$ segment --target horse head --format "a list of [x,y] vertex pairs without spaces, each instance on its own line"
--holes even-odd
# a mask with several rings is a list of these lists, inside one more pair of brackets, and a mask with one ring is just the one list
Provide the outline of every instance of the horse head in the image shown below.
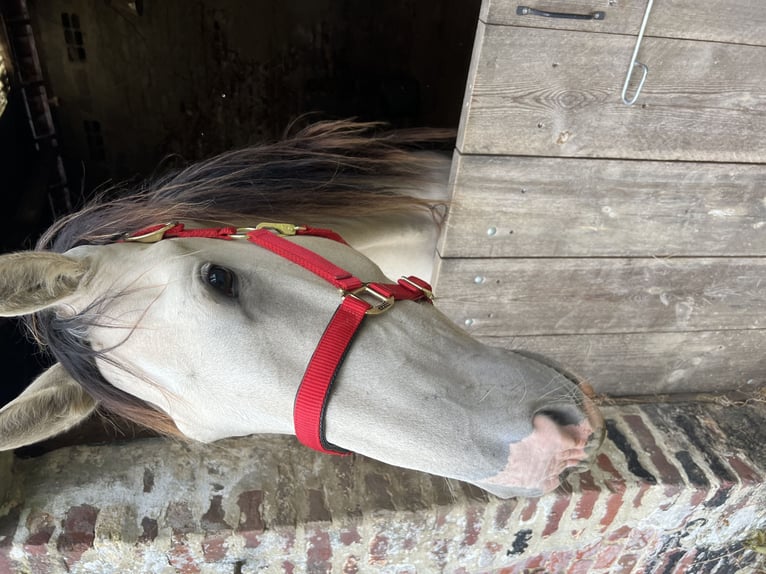
[[[18,398],[0,411],[0,448],[12,448],[61,432],[89,415],[106,394],[114,400],[135,400],[135,408],[168,418],[183,436],[204,442],[256,433],[293,433],[293,408],[298,385],[319,340],[338,305],[339,290],[297,264],[247,242],[190,237],[169,239],[149,244],[123,242],[75,247],[62,254],[33,251],[0,257],[0,315],[10,316],[34,313],[58,337],[79,340],[80,357],[64,356]],[[431,305],[399,300],[388,312],[363,323],[337,375],[324,418],[326,438],[335,446],[399,466],[466,481],[502,497],[542,494],[557,487],[562,473],[585,466],[602,439],[603,424],[593,403],[573,381],[540,360],[478,343]],[[291,237],[285,240],[310,250],[367,281],[389,281],[372,261],[345,244],[317,237]],[[69,374],[83,361],[93,378],[84,388]]]

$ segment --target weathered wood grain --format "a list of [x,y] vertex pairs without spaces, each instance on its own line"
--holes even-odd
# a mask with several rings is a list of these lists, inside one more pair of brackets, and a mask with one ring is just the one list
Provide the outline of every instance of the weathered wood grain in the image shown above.
[[469,325],[471,334],[486,336],[656,332],[737,329],[757,329],[766,327],[766,258],[710,258],[572,259],[445,259],[440,261],[436,289],[439,308],[459,324]]
[[766,165],[665,162],[462,155],[456,152],[453,159],[453,193],[449,216],[439,247],[441,257],[682,256],[723,256],[766,255]]
[[[705,0],[663,0],[654,3],[646,32],[648,36],[758,45],[766,46],[766,11],[761,0]],[[637,34],[646,8],[647,1],[563,0],[519,0],[515,2],[504,0],[484,0],[480,17],[484,23],[541,28],[549,28],[619,34]],[[597,11],[605,11],[605,19],[600,21],[589,21],[548,18],[528,15],[524,17],[515,13],[519,4],[546,11],[588,14]]]
[[625,106],[619,96],[635,38],[629,36],[497,26],[480,23],[458,140],[458,151],[469,154],[492,154],[766,163],[766,47],[654,38],[644,38],[639,59],[650,67],[648,78],[636,106]]
[[725,389],[752,393],[766,382],[766,331],[761,330],[675,333],[647,333],[643,334],[484,338],[484,343],[511,349],[521,349],[547,356],[590,382],[597,392],[615,396],[669,393],[713,392]]

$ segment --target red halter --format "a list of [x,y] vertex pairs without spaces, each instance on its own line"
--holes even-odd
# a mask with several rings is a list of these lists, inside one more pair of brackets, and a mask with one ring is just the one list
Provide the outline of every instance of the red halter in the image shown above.
[[296,226],[288,224],[263,223],[254,228],[239,228],[229,227],[186,230],[183,224],[174,223],[149,227],[130,235],[123,241],[151,243],[164,239],[188,237],[230,240],[245,239],[297,264],[325,280],[341,291],[341,302],[327,326],[307,367],[295,399],[293,416],[296,435],[302,444],[324,453],[346,456],[349,452],[328,442],[325,437],[324,419],[332,387],[353,338],[367,315],[378,315],[390,309],[396,300],[431,301],[434,296],[428,283],[414,276],[400,278],[397,284],[379,283],[365,283],[350,273],[310,250],[287,240],[283,236],[302,235],[326,238],[346,244],[340,236],[331,230]]

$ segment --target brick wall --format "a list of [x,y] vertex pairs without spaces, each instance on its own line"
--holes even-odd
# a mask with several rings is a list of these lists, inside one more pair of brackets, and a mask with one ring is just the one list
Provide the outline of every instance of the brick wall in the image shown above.
[[371,572],[406,573],[596,573],[765,572],[766,556],[749,548],[749,539],[766,528],[766,410],[763,404],[731,405],[682,403],[605,407],[609,436],[591,471],[570,478],[567,488],[540,499],[499,500],[461,483],[395,469],[367,459],[326,457],[306,450],[289,439],[272,437],[228,440],[207,447],[153,439],[119,445],[63,449],[33,460],[0,459],[0,572],[231,573]]

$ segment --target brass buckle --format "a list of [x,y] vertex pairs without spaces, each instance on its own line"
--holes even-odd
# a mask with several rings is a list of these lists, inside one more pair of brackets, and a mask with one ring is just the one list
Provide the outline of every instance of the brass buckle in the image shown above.
[[127,242],[146,243],[156,243],[163,239],[166,232],[177,225],[179,224],[173,221],[165,224],[157,230],[139,235],[129,236],[123,238],[123,241]]
[[265,229],[277,232],[279,235],[288,236],[295,236],[299,230],[304,229],[301,227],[293,224],[285,223],[262,222],[255,226],[255,230]]
[[[394,306],[395,300],[393,296],[386,296],[374,290],[366,283],[361,287],[351,291],[342,291],[344,297],[351,297],[364,302],[372,306],[364,312],[367,315],[379,315],[389,310]],[[375,302],[374,304],[362,297],[367,296]]]
[[249,232],[264,229],[275,232],[281,236],[295,236],[297,232],[306,228],[287,223],[263,222],[253,227],[245,227],[237,228],[236,233],[229,236],[233,239],[246,239]]

